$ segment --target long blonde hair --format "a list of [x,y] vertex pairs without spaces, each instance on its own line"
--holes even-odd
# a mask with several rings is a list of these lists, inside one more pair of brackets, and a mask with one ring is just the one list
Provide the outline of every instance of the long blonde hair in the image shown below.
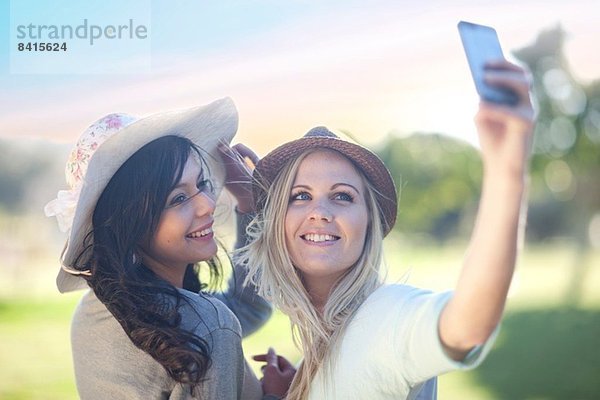
[[[281,170],[268,189],[265,205],[248,228],[248,233],[252,240],[250,244],[240,250],[235,257],[247,264],[249,271],[247,281],[254,283],[258,288],[259,294],[269,300],[290,318],[294,341],[303,351],[304,359],[293,381],[286,399],[301,400],[307,399],[311,383],[320,367],[323,365],[325,377],[329,376],[335,362],[335,351],[353,315],[368,296],[381,285],[382,279],[380,273],[382,258],[383,229],[375,191],[359,168],[355,168],[366,186],[365,199],[369,216],[366,238],[361,255],[354,265],[347,271],[332,289],[321,315],[312,303],[309,295],[303,284],[301,275],[292,264],[286,244],[285,233],[285,221],[291,189],[301,162],[311,153],[320,150],[317,148],[306,151],[288,162]],[[325,378],[326,384],[332,384],[331,379]]]

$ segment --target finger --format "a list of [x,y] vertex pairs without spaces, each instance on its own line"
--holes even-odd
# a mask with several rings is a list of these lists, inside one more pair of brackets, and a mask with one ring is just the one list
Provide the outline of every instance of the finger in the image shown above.
[[518,91],[527,92],[532,86],[532,75],[528,70],[507,62],[504,64],[492,64],[497,66],[501,65],[501,68],[486,68],[484,78],[486,82],[493,86],[508,86]]
[[219,150],[220,151],[225,154],[226,154],[232,151],[230,144],[223,140],[220,140],[217,146]]
[[500,87],[506,87],[517,92],[522,95],[528,94],[531,84],[529,79],[521,74],[510,72],[511,73],[503,72],[501,73],[486,73],[484,78],[485,82],[491,86]]
[[278,356],[278,365],[281,370],[283,370],[290,369],[290,368],[294,369],[293,365],[284,357],[280,356]]
[[252,164],[256,165],[260,159],[254,151],[245,145],[241,143],[239,143],[233,146],[233,147],[243,159],[249,159],[252,163]]
[[277,355],[272,347],[271,346],[268,350],[266,357],[266,359],[267,365],[277,367],[278,365],[278,359]]
[[493,69],[504,70],[508,70],[517,72],[518,71],[524,71],[524,69],[523,68],[504,59],[497,59],[493,60],[490,60],[485,63],[484,68],[487,70]]
[[231,147],[226,143],[221,143],[218,145],[218,149],[220,152],[224,161],[227,162],[233,161],[235,165],[241,158],[239,154]]
[[236,148],[221,144],[218,147],[227,170],[228,183],[235,183],[239,180],[246,181],[251,177],[254,167],[255,167],[252,161],[247,158],[242,158]]
[[242,143],[238,143],[231,147],[233,148],[243,157],[248,157],[254,160],[258,160],[258,156],[256,155],[252,149]]
[[252,356],[252,359],[256,361],[263,362],[267,361],[266,360],[266,354],[259,354],[261,355],[256,355]]
[[533,109],[531,95],[528,82],[524,80],[512,79],[505,77],[491,77],[486,79],[486,83],[491,86],[512,92],[517,98],[516,102],[510,106],[513,110],[520,109],[526,110]]
[[507,116],[511,116],[527,124],[531,124],[534,119],[534,111],[532,107],[513,107],[484,101],[480,101],[479,110],[475,117],[475,123],[481,123],[487,120],[493,120],[500,121],[505,120]]

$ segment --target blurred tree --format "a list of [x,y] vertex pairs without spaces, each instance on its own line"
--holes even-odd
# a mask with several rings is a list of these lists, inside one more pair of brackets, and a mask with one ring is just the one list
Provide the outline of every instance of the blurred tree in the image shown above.
[[[573,76],[564,54],[565,32],[558,26],[540,33],[533,44],[515,51],[514,55],[532,71],[538,114],[531,169],[530,209],[528,219],[528,239],[538,241],[558,236],[567,237],[576,242],[576,255],[566,296],[568,304],[575,305],[579,302],[580,287],[589,268],[588,258],[590,245],[600,246],[600,80],[584,85]],[[457,234],[467,234],[477,202],[481,177],[480,172],[481,166],[475,149],[454,139],[436,134],[415,134],[408,137],[389,136],[382,145],[379,155],[389,167],[396,182],[407,190],[402,193],[398,221],[395,230],[404,233],[425,233],[441,241]]]
[[591,242],[597,245],[600,240],[600,229],[597,222],[600,216],[600,80],[584,85],[578,82],[571,71],[564,54],[565,32],[559,25],[552,29],[541,32],[533,44],[514,52],[515,56],[529,67],[534,77],[534,89],[538,102],[539,115],[535,138],[532,166],[533,185],[529,229],[538,239],[562,233],[574,239],[577,244],[577,255],[567,295],[571,304],[577,304],[580,285],[583,281],[590,263],[586,262]]
[[43,205],[56,195],[57,190],[65,187],[63,168],[67,156],[68,146],[27,140],[0,140],[0,213],[21,214],[33,213],[41,214]]
[[23,178],[31,173],[32,165],[15,165],[15,161],[11,147],[8,143],[1,143],[0,148],[0,206],[8,211],[14,211],[19,208],[19,200],[23,198],[25,187],[22,181]]
[[481,179],[481,163],[476,150],[466,143],[444,135],[418,133],[407,137],[389,136],[384,142],[378,154],[390,169],[395,181],[399,185],[400,197],[400,207],[396,231],[408,234],[426,234],[439,241],[443,241],[460,233],[467,234],[460,229],[471,225],[462,223],[465,219],[471,220],[477,201]]
[[[541,240],[558,236],[566,236],[575,240],[581,250],[580,255],[584,256],[591,241],[600,242],[600,122],[600,80],[585,86],[578,82],[571,72],[563,52],[565,33],[559,26],[541,32],[533,44],[514,52],[515,56],[527,65],[532,72],[538,112],[538,116],[531,168],[532,178],[528,227],[528,239]],[[458,232],[456,223],[472,216],[479,191],[480,177],[480,163],[475,149],[454,139],[436,134],[415,134],[408,137],[389,136],[382,145],[379,154],[390,168],[397,183],[409,188],[402,195],[396,231],[427,233],[440,241]]]

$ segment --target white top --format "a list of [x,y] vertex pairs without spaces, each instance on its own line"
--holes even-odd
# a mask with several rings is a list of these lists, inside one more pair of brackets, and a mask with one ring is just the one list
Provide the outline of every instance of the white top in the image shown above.
[[492,335],[484,345],[476,348],[461,362],[453,361],[444,351],[438,335],[438,321],[442,310],[453,292],[436,293],[404,285],[395,284],[382,286],[370,295],[361,306],[350,323],[343,337],[328,379],[324,379],[327,368],[319,369],[311,386],[309,400],[338,400],[354,399],[358,400],[417,399],[435,399],[435,381],[429,381],[426,390],[421,391],[422,384],[434,377],[452,370],[474,368],[483,360],[493,343],[496,333]]

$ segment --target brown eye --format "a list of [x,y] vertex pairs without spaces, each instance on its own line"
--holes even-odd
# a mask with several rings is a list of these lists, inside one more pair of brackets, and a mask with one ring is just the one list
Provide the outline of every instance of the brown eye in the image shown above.
[[168,204],[166,208],[170,208],[184,203],[190,198],[184,194],[179,194],[175,196],[174,196]]
[[214,188],[211,180],[205,179],[201,179],[203,180],[198,181],[197,186],[198,190],[201,191],[208,190],[212,193],[214,193]]

